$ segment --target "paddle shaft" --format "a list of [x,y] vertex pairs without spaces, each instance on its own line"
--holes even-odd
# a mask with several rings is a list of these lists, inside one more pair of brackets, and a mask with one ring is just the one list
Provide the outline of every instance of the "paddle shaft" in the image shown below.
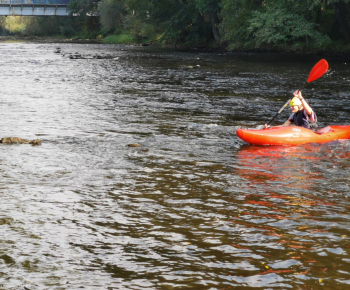
[[284,108],[288,106],[291,100],[292,99],[288,100],[285,104],[275,115],[267,124],[267,125],[271,125],[269,124],[272,123],[275,119],[284,109]]
[[305,88],[308,84],[310,82],[306,82],[300,89],[297,90],[300,91]]

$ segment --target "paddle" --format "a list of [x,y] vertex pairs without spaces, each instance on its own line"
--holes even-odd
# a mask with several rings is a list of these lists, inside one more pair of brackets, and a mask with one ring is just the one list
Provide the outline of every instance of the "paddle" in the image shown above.
[[[316,80],[322,76],[326,73],[329,67],[328,62],[324,59],[322,59],[313,67],[310,73],[307,82],[297,91],[300,91],[306,87],[309,83],[315,80]],[[275,115],[267,124],[268,125],[272,122],[273,122],[276,117],[282,112],[285,107],[287,107],[291,100],[290,98],[285,104]]]

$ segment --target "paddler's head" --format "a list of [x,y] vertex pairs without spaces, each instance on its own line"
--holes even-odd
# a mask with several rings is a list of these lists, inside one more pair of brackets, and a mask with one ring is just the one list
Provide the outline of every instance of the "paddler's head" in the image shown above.
[[295,113],[303,109],[303,107],[302,103],[299,98],[294,97],[290,102],[289,105],[293,113]]

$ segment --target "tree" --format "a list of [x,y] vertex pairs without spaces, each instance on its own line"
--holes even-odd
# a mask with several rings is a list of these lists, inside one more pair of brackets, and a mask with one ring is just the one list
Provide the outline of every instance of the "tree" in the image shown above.
[[92,38],[96,37],[99,33],[100,28],[97,14],[98,3],[93,0],[76,0],[70,2],[69,7],[72,17],[74,14],[74,21],[73,25],[74,25],[76,30],[79,30],[82,35],[87,38]]
[[[252,2],[247,0],[236,0],[232,2],[229,0],[223,0],[224,20],[224,30],[227,32],[226,37],[231,43],[231,48],[258,49],[272,50],[270,49],[290,50],[321,47],[326,46],[330,41],[329,37],[318,31],[316,21],[320,3],[315,0],[303,1],[302,0],[296,1],[287,0],[283,1],[274,0],[268,1],[256,1]],[[228,26],[233,23],[232,27]]]
[[222,47],[221,33],[220,35],[219,27],[221,23],[219,17],[221,9],[220,6],[220,1],[218,0],[195,0],[197,9],[202,13],[206,13],[209,15],[212,28],[213,36],[220,47],[221,45]]
[[125,1],[119,0],[102,0],[98,6],[98,10],[100,19],[100,21],[103,31],[107,33],[109,32],[113,32],[117,30],[122,30],[123,26],[124,19],[127,13],[126,4],[125,6]]
[[349,24],[348,24],[350,12],[349,3],[344,1],[338,1],[340,2],[333,1],[332,6],[334,10],[338,23],[339,23],[346,43],[350,43],[350,31]]
[[153,25],[159,37],[158,38],[161,43],[177,45],[177,44],[193,46],[210,46],[215,39],[221,44],[220,34],[218,28],[219,22],[218,18],[219,4],[220,0],[157,0],[147,0],[143,1],[133,0],[128,0],[129,12],[133,12],[128,18],[134,19],[133,23]]
[[95,33],[99,26],[91,20],[91,15],[98,11],[103,34],[130,34],[140,42],[149,41],[165,44],[195,47],[208,47],[228,45],[230,49],[241,50],[300,50],[319,51],[334,47],[331,43],[339,45],[350,43],[350,0],[206,0],[101,0],[100,4],[91,0],[76,0],[71,3],[71,8],[74,14],[77,15],[75,23],[85,35]]

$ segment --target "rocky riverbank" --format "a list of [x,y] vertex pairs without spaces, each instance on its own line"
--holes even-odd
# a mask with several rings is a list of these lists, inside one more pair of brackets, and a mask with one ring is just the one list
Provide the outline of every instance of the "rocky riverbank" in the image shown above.
[[3,42],[27,42],[48,43],[101,43],[101,40],[97,39],[91,39],[71,38],[50,37],[29,36],[0,36],[0,43]]

